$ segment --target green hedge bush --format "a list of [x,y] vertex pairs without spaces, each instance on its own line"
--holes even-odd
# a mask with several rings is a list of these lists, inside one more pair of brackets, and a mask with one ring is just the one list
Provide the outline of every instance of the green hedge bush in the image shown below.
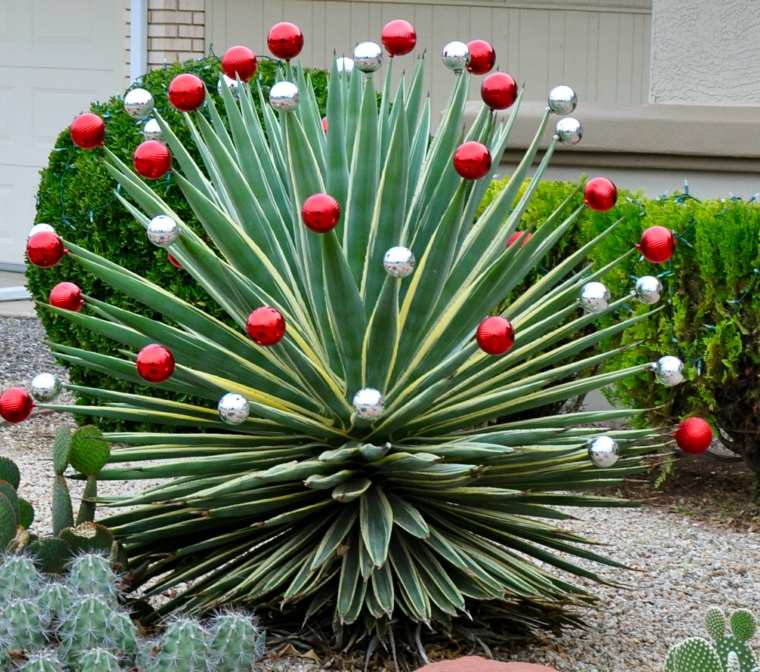
[[[221,319],[227,319],[199,286],[188,282],[186,274],[169,263],[166,252],[150,244],[141,228],[115,197],[115,182],[105,169],[98,150],[89,152],[74,148],[67,127],[58,136],[47,167],[42,170],[37,200],[35,223],[45,222],[53,225],[64,238],[137,271],[179,297],[203,308]],[[204,80],[219,109],[223,112],[223,104],[216,91],[220,68],[218,58],[210,58],[174,65],[145,75],[139,85],[153,93],[156,109],[168,121],[187,147],[195,149],[188,130],[177,111],[169,104],[166,92],[170,81],[180,72],[192,72]],[[27,287],[38,302],[46,304],[50,289],[59,282],[67,280],[77,283],[85,294],[137,312],[151,313],[123,295],[115,295],[74,263],[65,258],[60,264],[50,270],[27,266]],[[131,164],[133,151],[142,140],[142,123],[124,113],[122,96],[115,96],[105,102],[94,102],[90,109],[106,119],[106,145],[124,161]],[[52,342],[110,354],[115,353],[118,346],[112,342],[38,307],[37,312]],[[196,222],[179,189],[170,174],[151,184],[182,218],[203,235],[200,225]],[[80,385],[132,391],[134,386],[123,381],[102,378],[96,373],[74,366],[69,369],[71,381]],[[276,61],[260,60],[257,76],[266,95],[276,76]],[[313,69],[310,73],[320,107],[324,111],[326,100],[327,72]],[[118,422],[100,420],[101,427],[112,429],[121,426]],[[86,396],[79,396],[80,403],[91,402]]]

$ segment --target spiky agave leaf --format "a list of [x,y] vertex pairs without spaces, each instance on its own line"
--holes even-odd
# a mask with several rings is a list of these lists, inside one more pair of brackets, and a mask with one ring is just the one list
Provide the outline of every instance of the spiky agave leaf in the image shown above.
[[[603,274],[582,266],[587,250],[614,227],[548,271],[504,311],[517,331],[513,349],[499,358],[479,351],[472,337],[480,319],[524,281],[574,223],[582,207],[574,196],[560,206],[526,245],[506,247],[558,141],[555,135],[520,201],[517,192],[528,176],[549,119],[548,111],[508,187],[474,220],[488,180],[464,181],[452,167],[451,155],[464,138],[485,143],[499,166],[520,102],[504,120],[484,108],[464,137],[462,130],[469,75],[458,74],[439,130],[429,143],[430,105],[422,100],[421,68],[393,94],[388,83],[379,107],[371,75],[339,73],[334,65],[329,82],[327,135],[322,130],[313,92],[298,66],[288,66],[303,95],[296,111],[276,113],[265,104],[259,117],[253,102],[261,90],[241,84],[239,100],[222,86],[225,121],[209,100],[210,122],[202,111],[183,114],[203,162],[199,166],[161,118],[157,118],[175,157],[175,178],[207,235],[199,236],[113,154],[105,150],[107,167],[120,186],[119,197],[143,227],[153,216],[168,215],[178,221],[182,235],[168,248],[184,269],[228,313],[229,324],[218,320],[118,264],[67,242],[72,258],[105,283],[165,317],[162,323],[88,297],[85,313],[52,310],[125,346],[124,359],[54,345],[60,359],[139,384],[132,354],[151,341],[165,344],[177,359],[175,374],[156,388],[207,400],[203,406],[152,397],[149,389],[133,394],[70,386],[102,401],[101,406],[46,406],[86,415],[165,424],[172,433],[122,432],[106,435],[116,446],[98,480],[166,479],[136,495],[98,499],[106,507],[132,507],[105,520],[129,553],[134,582],[155,594],[174,586],[187,586],[159,611],[206,611],[231,603],[280,605],[313,616],[330,613],[341,624],[404,621],[444,625],[486,603],[488,610],[532,626],[586,595],[554,571],[600,580],[582,561],[620,566],[591,550],[588,541],[552,524],[567,517],[557,506],[624,506],[624,501],[575,493],[612,485],[642,469],[638,458],[661,439],[648,430],[609,430],[604,424],[636,416],[641,411],[619,410],[542,416],[536,409],[609,385],[646,367],[596,373],[619,352],[593,353],[593,347],[644,317],[625,317],[625,296],[607,308],[619,321],[604,329],[588,330],[599,316],[581,314],[577,298],[581,285]],[[287,320],[287,336],[273,347],[259,347],[243,333],[249,311],[263,304],[275,307]],[[325,190],[338,199],[342,214],[337,228],[319,236],[303,226],[299,212],[306,197]],[[596,468],[588,459],[585,442],[605,432],[616,439],[624,454],[615,468]],[[397,244],[409,247],[419,262],[408,280],[384,274],[384,251]],[[385,395],[384,413],[372,422],[360,419],[350,404],[355,392],[369,385]],[[215,411],[218,399],[230,391],[244,396],[250,404],[250,417],[235,427],[223,422]],[[535,418],[509,417],[530,410]]]

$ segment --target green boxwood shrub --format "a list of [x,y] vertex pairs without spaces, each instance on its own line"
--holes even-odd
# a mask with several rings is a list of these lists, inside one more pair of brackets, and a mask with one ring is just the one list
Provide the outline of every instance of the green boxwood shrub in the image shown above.
[[[74,148],[67,127],[58,136],[47,167],[42,170],[37,200],[35,223],[45,222],[53,225],[64,238],[139,272],[151,281],[220,318],[225,319],[218,308],[195,283],[187,282],[187,275],[170,264],[165,251],[150,244],[141,228],[115,197],[115,182],[105,169],[98,150],[89,152]],[[166,93],[170,81],[180,72],[192,72],[204,80],[219,109],[223,112],[223,104],[216,91],[220,68],[218,57],[209,58],[175,65],[145,75],[139,85],[153,93],[156,109],[168,121],[187,147],[195,149],[180,115],[169,103]],[[66,257],[52,269],[27,268],[28,288],[36,301],[46,304],[50,289],[59,282],[67,280],[77,283],[85,294],[137,312],[150,313],[144,307],[122,295],[116,295]],[[106,119],[106,145],[124,161],[131,164],[132,152],[142,140],[143,122],[137,121],[124,112],[122,96],[115,96],[105,102],[94,102],[90,109]],[[118,345],[55,315],[39,305],[37,311],[52,342],[110,354],[115,353]],[[182,218],[202,235],[202,230],[185,202],[181,192],[170,174],[151,184]],[[110,378],[105,379],[94,372],[73,366],[69,369],[71,381],[80,385],[132,391],[134,385]],[[260,60],[257,76],[266,95],[275,78],[277,65],[274,61]],[[325,109],[327,72],[313,69],[310,74],[321,109]],[[100,420],[102,428],[118,428],[119,422]],[[86,395],[79,395],[80,403],[90,403]]]

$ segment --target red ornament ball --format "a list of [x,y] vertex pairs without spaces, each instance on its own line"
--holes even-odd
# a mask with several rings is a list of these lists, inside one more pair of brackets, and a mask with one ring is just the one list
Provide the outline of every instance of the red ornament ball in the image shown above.
[[336,199],[325,193],[318,193],[307,198],[302,207],[302,218],[305,225],[311,230],[318,233],[325,233],[331,230],[337,225],[340,215],[340,207]]
[[690,417],[681,421],[674,435],[674,437],[680,449],[685,453],[698,455],[706,452],[711,444],[713,437],[712,429],[709,423],[700,417]]
[[171,104],[177,109],[184,112],[189,112],[198,109],[203,103],[205,99],[206,91],[203,81],[198,77],[190,73],[183,73],[175,77],[171,82],[168,89],[168,96]]
[[168,146],[156,140],[148,140],[141,143],[136,149],[133,155],[133,166],[138,174],[147,179],[153,180],[161,178],[171,169],[172,161],[172,155]]
[[162,345],[156,344],[149,344],[141,349],[137,356],[136,365],[138,374],[145,380],[152,383],[159,383],[164,382],[170,378],[175,369],[175,360],[171,351]]
[[584,201],[587,206],[593,210],[602,212],[610,210],[615,205],[617,198],[617,189],[615,184],[607,178],[603,177],[596,177],[589,180],[586,185],[584,191]]
[[488,42],[484,40],[478,39],[470,41],[467,45],[469,50],[470,58],[467,68],[470,73],[477,75],[482,75],[487,73],[494,67],[496,59],[496,55],[494,47]]
[[410,53],[416,45],[417,39],[416,32],[412,24],[405,20],[401,19],[396,19],[388,22],[383,28],[381,35],[381,41],[391,57],[403,55]]
[[671,259],[675,250],[675,240],[672,231],[662,226],[653,226],[646,229],[642,234],[640,241],[636,246],[647,261],[657,264],[665,263]]
[[274,308],[266,306],[262,306],[252,311],[247,321],[246,330],[251,339],[259,345],[266,346],[270,346],[279,342],[284,336],[286,329],[285,319],[279,311]]
[[51,231],[42,231],[31,236],[27,242],[26,250],[29,261],[35,265],[44,268],[48,268],[56,265],[66,253],[62,239],[55,233]]
[[466,179],[479,179],[485,176],[489,171],[491,167],[491,156],[487,147],[479,142],[472,141],[468,141],[459,146],[454,154],[453,161],[454,167],[457,173],[462,177]]
[[501,110],[509,108],[515,101],[517,96],[517,84],[512,76],[503,72],[496,72],[487,76],[483,81],[481,85],[481,96],[484,103],[494,110]]
[[304,37],[300,28],[294,24],[289,22],[281,22],[274,25],[270,30],[267,39],[267,44],[270,51],[274,56],[285,60],[289,60],[297,56],[302,50],[304,43]]
[[101,117],[93,113],[88,112],[80,115],[75,118],[70,127],[70,134],[73,142],[78,148],[89,150],[97,147],[103,145],[105,134],[105,122]]
[[177,269],[182,269],[182,267],[180,263],[173,255],[169,254],[167,254],[167,258],[170,264],[176,268]]
[[0,395],[0,416],[10,423],[18,423],[28,418],[32,411],[34,404],[32,398],[26,390],[20,387],[13,387],[3,391]]
[[516,231],[507,239],[507,248],[510,248],[522,239],[521,247],[525,247],[529,243],[533,236],[532,232],[520,231]]
[[55,285],[50,292],[49,297],[49,304],[57,308],[79,312],[84,305],[84,301],[81,290],[76,284],[69,282],[62,282]]
[[321,118],[321,123],[322,129],[325,134],[327,134],[328,130],[328,121],[326,116]]
[[510,322],[506,319],[500,316],[491,316],[484,319],[479,325],[476,332],[476,339],[479,346],[486,353],[492,355],[500,355],[506,353],[512,346],[514,342],[514,330]]
[[221,61],[222,69],[227,76],[234,80],[237,78],[244,82],[248,81],[255,75],[257,68],[257,58],[254,52],[246,46],[238,45],[229,48],[224,54]]

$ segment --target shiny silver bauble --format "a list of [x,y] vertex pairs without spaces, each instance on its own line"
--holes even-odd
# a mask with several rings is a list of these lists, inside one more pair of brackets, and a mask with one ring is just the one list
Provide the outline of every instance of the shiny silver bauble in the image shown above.
[[354,50],[353,64],[361,71],[365,73],[372,73],[378,70],[382,66],[383,58],[383,52],[381,46],[374,42],[366,41],[358,44]]
[[580,296],[580,301],[583,308],[586,312],[593,313],[600,313],[606,310],[609,306],[610,294],[609,290],[603,283],[594,281],[586,283],[582,286]]
[[27,235],[27,240],[33,236],[38,233],[44,232],[55,233],[55,229],[52,225],[45,223],[40,223],[32,226]]
[[453,41],[446,44],[442,51],[442,61],[445,67],[455,72],[459,72],[464,70],[470,62],[470,53],[467,44],[460,41]]
[[159,215],[150,220],[147,229],[147,236],[151,243],[159,247],[167,247],[176,241],[179,236],[180,231],[177,222],[167,215]]
[[682,361],[677,357],[668,355],[660,358],[653,365],[655,376],[658,382],[667,387],[673,387],[678,385],[685,380],[683,373],[684,365]]
[[384,399],[382,393],[376,389],[372,388],[361,388],[355,395],[353,399],[353,407],[358,417],[365,420],[374,420],[378,418],[382,415],[384,408]]
[[298,87],[294,83],[287,81],[280,81],[273,85],[270,90],[269,99],[270,104],[274,109],[285,112],[294,110],[298,106],[299,100],[299,94]]
[[349,74],[353,71],[354,67],[354,60],[348,57],[337,57],[336,60],[336,65],[338,73],[344,73]]
[[152,112],[154,105],[154,100],[152,94],[144,88],[135,88],[127,92],[124,97],[124,110],[132,117],[138,119],[142,119]]
[[410,275],[414,270],[416,262],[415,256],[410,249],[402,246],[396,246],[387,250],[384,256],[383,265],[387,273],[396,278],[404,278]]
[[243,83],[237,79],[234,79],[223,73],[217,84],[217,90],[219,95],[221,96],[223,92],[223,87],[227,87],[234,97],[238,98],[242,89]]
[[221,419],[228,424],[238,425],[244,422],[248,419],[250,412],[250,405],[246,398],[239,394],[235,393],[225,393],[218,402],[218,412]]
[[547,104],[551,111],[559,115],[566,115],[570,114],[576,109],[577,103],[577,94],[570,86],[564,85],[560,85],[553,88],[549,92]]
[[573,145],[578,144],[581,140],[583,136],[583,128],[581,122],[573,117],[565,117],[558,121],[555,128],[555,133],[560,142]]
[[617,443],[610,436],[598,436],[588,442],[588,454],[591,461],[596,467],[603,468],[611,468],[616,464],[619,458],[619,451]]
[[61,382],[55,374],[47,373],[40,373],[33,378],[30,388],[31,395],[36,401],[43,402],[47,402],[55,400],[61,392]]
[[143,136],[146,141],[150,140],[161,141],[163,138],[163,133],[158,121],[154,118],[147,120],[143,128]]
[[635,287],[635,292],[638,300],[642,303],[648,305],[656,304],[660,299],[662,294],[663,288],[662,284],[658,278],[653,276],[642,276],[637,281]]

